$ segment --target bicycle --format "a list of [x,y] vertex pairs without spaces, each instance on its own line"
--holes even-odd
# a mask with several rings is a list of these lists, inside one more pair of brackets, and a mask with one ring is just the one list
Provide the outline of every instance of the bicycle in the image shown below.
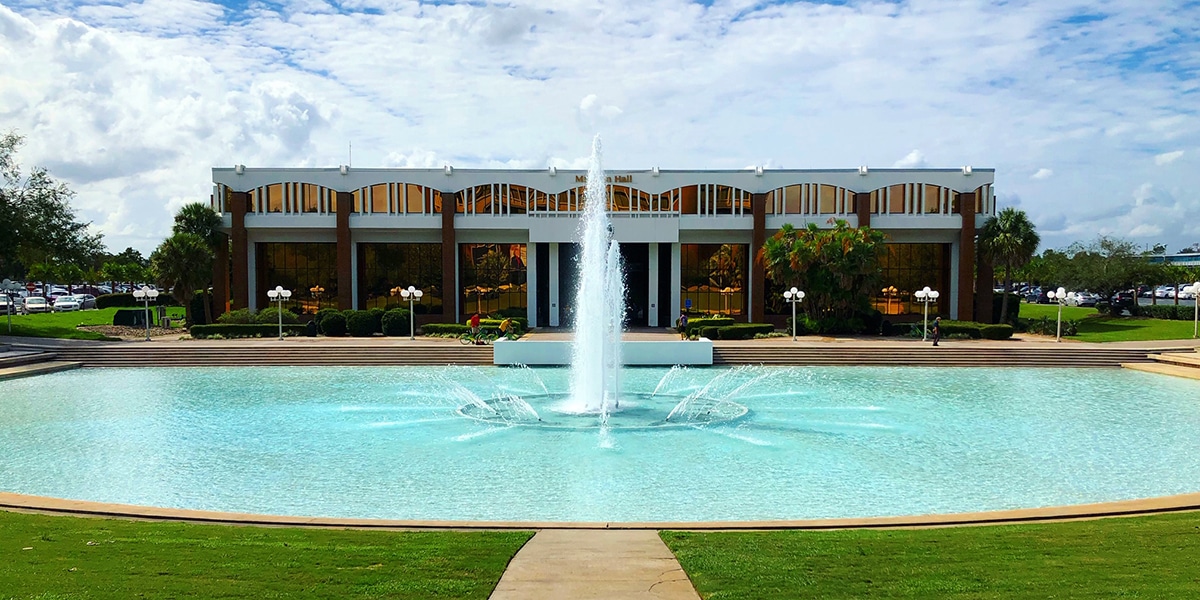
[[464,345],[490,345],[498,336],[493,332],[481,331],[477,334],[473,334],[469,332],[464,333],[459,336],[460,343]]

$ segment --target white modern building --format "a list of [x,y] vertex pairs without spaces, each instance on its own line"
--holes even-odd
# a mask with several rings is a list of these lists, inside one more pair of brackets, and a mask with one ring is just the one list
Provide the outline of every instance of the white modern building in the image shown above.
[[[213,168],[213,206],[224,218],[233,256],[218,259],[215,293],[229,308],[266,307],[266,290],[281,285],[294,291],[295,309],[310,312],[319,307],[364,308],[400,303],[393,290],[413,285],[425,291],[416,313],[424,321],[461,321],[473,312],[522,314],[535,326],[566,326],[570,318],[586,172],[559,170],[302,168],[237,168]],[[770,281],[754,259],[763,242],[784,224],[830,226],[835,218],[881,230],[889,237],[883,264],[885,290],[873,301],[882,312],[900,317],[920,312],[911,294],[925,286],[943,291],[938,309],[954,318],[986,320],[990,313],[991,267],[976,263],[975,228],[994,214],[993,169],[738,170],[715,171],[619,170],[607,173],[609,210],[626,265],[630,325],[669,326],[681,310],[728,314],[739,320],[781,322],[786,308],[779,293],[791,284]],[[982,284],[975,295],[977,266]]]

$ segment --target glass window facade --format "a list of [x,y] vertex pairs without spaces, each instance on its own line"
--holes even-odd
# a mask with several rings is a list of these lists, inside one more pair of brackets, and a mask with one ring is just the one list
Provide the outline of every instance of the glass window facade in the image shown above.
[[691,311],[709,314],[720,314],[745,317],[747,310],[747,298],[746,281],[748,270],[748,244],[681,244],[681,306],[686,308],[690,300]]
[[408,302],[392,289],[412,286],[422,290],[423,296],[413,307],[416,314],[443,314],[441,243],[358,243],[358,272],[359,304],[364,308],[408,308]]
[[460,277],[462,310],[467,314],[478,312],[485,314],[494,314],[507,309],[527,309],[527,257],[525,244],[502,244],[460,244]]
[[320,308],[337,308],[337,291],[336,243],[258,243],[258,305],[260,309],[274,306],[267,295],[267,291],[279,286],[292,291],[291,302],[284,302],[284,307],[298,314],[313,314]]
[[940,292],[938,303],[930,306],[930,312],[948,313],[950,293],[949,282],[949,244],[931,243],[927,244],[886,244],[886,250],[881,257],[882,282],[881,289],[873,300],[875,308],[885,315],[923,314],[923,304],[915,299],[913,294],[927,286]]

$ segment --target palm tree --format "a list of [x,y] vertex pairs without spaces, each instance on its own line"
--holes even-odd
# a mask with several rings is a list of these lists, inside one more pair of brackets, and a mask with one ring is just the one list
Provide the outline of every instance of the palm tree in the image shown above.
[[1024,211],[1009,207],[1003,210],[980,229],[979,236],[980,253],[1003,271],[1005,293],[1002,299],[1000,322],[1006,322],[1009,296],[1013,274],[1031,260],[1040,242],[1040,238],[1031,222]]
[[159,286],[173,290],[172,295],[184,305],[186,322],[191,324],[193,320],[190,303],[196,289],[206,284],[211,279],[214,254],[202,238],[192,233],[176,233],[164,241],[151,255],[151,269]]
[[[174,218],[173,234],[188,233],[198,236],[215,255],[222,243],[227,243],[220,229],[223,223],[221,217],[206,204],[201,202],[195,202],[182,206]],[[195,289],[203,289],[205,294],[204,309],[207,324],[213,322],[211,297],[206,290],[211,281],[211,273],[209,278]]]

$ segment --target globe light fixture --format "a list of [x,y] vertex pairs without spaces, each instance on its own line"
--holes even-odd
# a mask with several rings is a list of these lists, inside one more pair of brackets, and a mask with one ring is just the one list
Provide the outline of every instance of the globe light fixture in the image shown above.
[[145,341],[150,341],[150,314],[148,309],[149,303],[157,298],[160,293],[155,289],[143,285],[141,288],[133,291],[134,300],[141,301],[144,305],[146,328],[146,336]]
[[928,311],[930,302],[936,302],[940,294],[937,290],[932,290],[927,286],[920,290],[914,294],[918,300],[924,304],[924,314],[923,341],[927,340],[928,328]]
[[792,334],[793,342],[796,341],[796,304],[802,301],[805,296],[805,292],[798,290],[795,286],[790,289],[783,292],[784,299],[792,305]]
[[402,289],[400,292],[401,297],[408,300],[409,304],[410,320],[410,340],[414,340],[415,338],[414,302],[419,300],[423,295],[422,291],[410,285],[407,289]]
[[282,303],[286,300],[290,299],[292,292],[283,288],[278,286],[272,290],[268,290],[267,294],[270,300],[277,303],[277,308],[279,328],[279,339],[283,341],[282,318]]
[[1062,309],[1070,300],[1074,300],[1076,296],[1074,292],[1067,292],[1062,286],[1055,290],[1047,293],[1047,297],[1058,304],[1058,310],[1056,332],[1056,341],[1061,343],[1061,331]]

